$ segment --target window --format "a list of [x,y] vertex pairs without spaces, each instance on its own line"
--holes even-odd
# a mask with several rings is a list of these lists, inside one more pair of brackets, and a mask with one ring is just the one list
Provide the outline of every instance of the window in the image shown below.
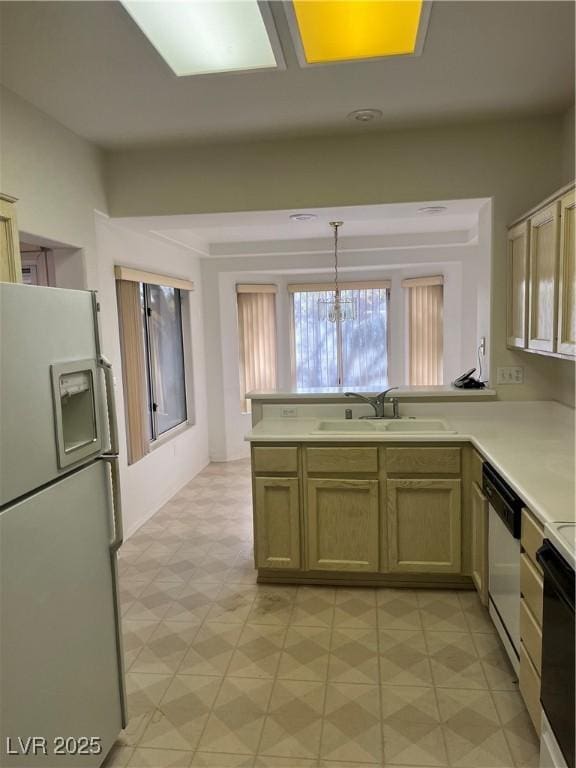
[[402,286],[408,290],[408,384],[424,386],[442,385],[443,381],[443,278],[439,276],[408,279],[402,281]]
[[146,284],[141,284],[140,292],[143,311],[143,325],[147,363],[146,369],[150,433],[150,438],[154,440],[169,430],[186,421],[187,415],[180,290],[172,287]]
[[179,425],[188,421],[187,393],[186,364],[184,349],[185,336],[182,323],[182,295],[184,290],[193,290],[193,283],[176,278],[148,273],[123,267],[116,267],[117,289],[127,432],[128,460],[131,465],[149,452],[150,444]]
[[293,378],[296,388],[307,388],[343,386],[352,388],[367,387],[377,389],[385,387],[388,383],[388,315],[389,281],[361,283],[341,283],[341,298],[355,301],[356,319],[333,323],[323,318],[318,308],[318,300],[333,298],[334,292],[331,285],[291,285],[289,289],[292,299],[292,318]]
[[237,285],[237,298],[239,341],[239,360],[241,403],[241,412],[250,412],[250,401],[246,399],[246,393],[255,390],[275,389],[277,385],[277,369],[276,286],[252,284],[253,285]]

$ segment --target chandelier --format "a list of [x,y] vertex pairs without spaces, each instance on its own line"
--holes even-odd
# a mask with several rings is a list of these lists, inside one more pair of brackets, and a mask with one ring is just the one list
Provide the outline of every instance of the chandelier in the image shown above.
[[344,222],[341,221],[334,221],[329,224],[333,228],[334,234],[334,289],[332,298],[322,298],[318,300],[318,311],[319,319],[329,321],[335,323],[356,319],[356,301],[352,298],[342,298],[339,286],[338,273],[338,231]]

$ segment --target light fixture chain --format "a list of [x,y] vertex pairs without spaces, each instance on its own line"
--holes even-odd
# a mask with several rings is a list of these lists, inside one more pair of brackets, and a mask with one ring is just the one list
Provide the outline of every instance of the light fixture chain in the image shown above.
[[339,228],[343,223],[340,221],[334,221],[330,223],[333,228],[334,232],[334,273],[335,293],[337,300],[339,297],[339,291],[338,268],[338,244]]
[[338,228],[339,226],[336,222],[334,225],[334,240],[335,252],[334,256],[335,260],[335,280],[336,296],[339,296],[338,275]]

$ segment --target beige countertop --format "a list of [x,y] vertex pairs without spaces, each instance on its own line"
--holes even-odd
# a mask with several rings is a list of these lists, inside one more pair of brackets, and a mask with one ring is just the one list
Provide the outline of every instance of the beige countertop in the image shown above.
[[406,434],[373,432],[365,434],[335,434],[314,432],[320,419],[344,415],[327,410],[321,413],[311,413],[314,406],[308,405],[297,408],[297,417],[283,418],[279,406],[265,406],[264,417],[245,438],[252,442],[340,442],[344,443],[385,442],[469,442],[498,470],[534,513],[543,523],[576,520],[575,497],[574,410],[554,402],[483,402],[471,403],[416,404],[406,407],[404,415],[425,418],[444,418],[455,433]]
[[[333,401],[341,399],[347,403],[351,400],[344,395],[351,387],[329,387],[327,388],[312,388],[281,390],[268,390],[254,391],[247,393],[246,398],[251,400],[285,402],[299,401],[304,402],[308,400],[321,401]],[[483,400],[496,398],[496,391],[492,389],[475,390],[471,389],[459,389],[451,385],[423,387],[409,386],[396,388],[391,392],[390,397],[397,397],[401,399],[423,399],[446,398]],[[380,393],[372,389],[362,388],[357,388],[353,391],[366,396],[374,396]]]

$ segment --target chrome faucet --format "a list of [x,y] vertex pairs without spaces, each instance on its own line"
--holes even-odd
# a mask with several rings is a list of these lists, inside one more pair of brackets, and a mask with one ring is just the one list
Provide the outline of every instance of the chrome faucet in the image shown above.
[[[374,410],[374,416],[360,417],[361,418],[376,418],[380,419],[385,418],[385,410],[386,398],[389,392],[398,389],[398,387],[390,387],[379,394],[375,397],[369,397],[353,392],[346,392],[345,396],[350,397],[354,397],[363,401],[371,405]],[[392,399],[394,413],[393,414],[393,418],[399,418],[398,401],[396,397]]]

